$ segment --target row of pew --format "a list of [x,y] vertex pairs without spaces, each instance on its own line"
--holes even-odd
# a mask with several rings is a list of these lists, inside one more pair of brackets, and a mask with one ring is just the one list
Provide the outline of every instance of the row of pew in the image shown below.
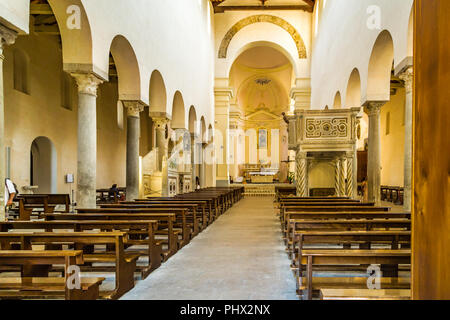
[[390,207],[378,207],[371,203],[364,203],[344,197],[327,197],[305,198],[280,195],[278,202],[281,225],[286,249],[297,284],[297,294],[303,299],[331,299],[335,300],[362,299],[375,300],[410,299],[411,233],[411,213],[392,211]]
[[[169,198],[152,198],[121,202],[117,204],[102,204],[95,208],[77,208],[76,213],[39,210],[39,215],[31,214],[30,219],[25,221],[12,217],[10,221],[0,222],[0,299],[64,299],[74,300],[117,299],[134,287],[136,280],[144,279],[210,225],[222,214],[242,198],[243,187],[227,187],[225,188],[207,188]],[[105,284],[105,273],[114,273],[114,283]]]

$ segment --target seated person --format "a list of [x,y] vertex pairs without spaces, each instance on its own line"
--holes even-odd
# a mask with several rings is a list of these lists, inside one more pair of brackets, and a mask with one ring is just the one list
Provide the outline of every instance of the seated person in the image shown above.
[[119,190],[117,186],[117,184],[113,184],[111,188],[110,188],[108,192],[108,196],[110,199],[114,199],[119,198]]

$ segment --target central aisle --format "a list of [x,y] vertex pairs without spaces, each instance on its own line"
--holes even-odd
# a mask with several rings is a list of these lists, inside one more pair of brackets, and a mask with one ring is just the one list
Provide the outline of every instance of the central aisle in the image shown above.
[[273,197],[253,197],[242,199],[199,235],[146,279],[138,282],[135,288],[121,298],[142,300],[159,299],[165,300],[194,299],[240,300],[251,299],[298,299],[295,293],[295,281],[289,266],[290,262],[285,252],[280,229],[280,224],[274,208]]

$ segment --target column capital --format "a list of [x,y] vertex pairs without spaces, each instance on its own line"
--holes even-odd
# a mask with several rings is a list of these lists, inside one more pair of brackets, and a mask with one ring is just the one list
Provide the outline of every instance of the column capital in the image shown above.
[[124,106],[127,110],[127,115],[131,117],[139,117],[140,111],[141,113],[144,109],[145,105],[140,101],[136,101],[123,101],[122,102]]
[[307,157],[307,152],[301,151],[297,151],[296,154],[296,159],[301,160],[306,159]]
[[102,82],[103,84],[103,80],[91,73],[71,73],[72,77],[74,77],[77,83],[78,87],[78,92],[84,94],[92,95],[93,96],[97,96],[97,91],[98,87]]
[[380,111],[381,111],[381,107],[385,105],[387,101],[366,101],[364,104],[365,109],[368,115],[371,116],[375,115],[379,115]]
[[163,117],[152,117],[152,120],[156,127],[161,128],[165,128],[165,126],[169,123],[170,119]]
[[1,24],[0,25],[0,49],[2,49],[4,45],[10,45],[14,44],[18,34],[17,32],[8,28]]
[[411,93],[413,90],[413,68],[412,66],[408,66],[403,72],[399,74],[399,78],[405,83],[405,88],[407,93]]

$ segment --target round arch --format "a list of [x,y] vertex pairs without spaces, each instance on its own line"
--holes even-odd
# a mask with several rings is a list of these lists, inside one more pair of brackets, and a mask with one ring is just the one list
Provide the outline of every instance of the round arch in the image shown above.
[[388,30],[383,30],[378,36],[373,46],[369,62],[368,71],[367,86],[366,101],[386,101],[390,100],[390,83],[394,57],[394,46],[392,37]]
[[[104,70],[96,66],[93,60],[93,46],[91,29],[89,20],[83,5],[82,0],[47,0],[55,16],[61,34],[64,70],[68,72],[83,72],[87,73],[92,72],[107,80],[108,78],[108,69]],[[75,23],[79,23],[79,28],[74,30],[67,27],[68,22]],[[79,20],[76,19],[68,21],[68,12],[76,17],[75,13],[79,14]]]
[[180,91],[176,91],[174,95],[172,107],[172,113],[171,128],[174,129],[186,129],[185,116],[185,106],[183,97]]
[[242,29],[252,24],[258,23],[262,22],[271,23],[280,27],[290,34],[297,47],[298,55],[299,59],[307,59],[306,48],[303,39],[299,33],[290,23],[283,19],[279,17],[271,15],[262,14],[260,15],[254,15],[243,19],[239,21],[231,27],[224,37],[219,48],[218,59],[227,59],[228,48],[234,36]]
[[202,142],[206,142],[207,140],[207,136],[206,124],[204,116],[202,116],[200,120],[200,128],[201,140]]
[[197,133],[197,116],[196,111],[194,106],[192,105],[189,110],[189,120],[188,129],[190,133]]
[[30,184],[38,187],[38,193],[47,194],[57,192],[57,154],[56,149],[52,141],[48,137],[40,136],[33,140],[30,149]]
[[[158,70],[154,70],[151,75],[150,82],[150,93],[149,112],[161,112],[165,113],[167,109],[167,96],[165,83],[163,78],[161,74]],[[183,107],[184,109],[184,102]]]
[[342,100],[341,96],[340,91],[337,91],[334,98],[333,108],[336,109],[340,109],[342,106]]
[[116,35],[111,42],[110,51],[112,56],[117,70],[118,78],[119,100],[140,101],[141,97],[140,69],[136,55],[129,41],[123,35]]
[[350,76],[348,81],[347,88],[345,103],[346,107],[360,107],[361,105],[361,79],[359,71],[357,68],[354,68]]

